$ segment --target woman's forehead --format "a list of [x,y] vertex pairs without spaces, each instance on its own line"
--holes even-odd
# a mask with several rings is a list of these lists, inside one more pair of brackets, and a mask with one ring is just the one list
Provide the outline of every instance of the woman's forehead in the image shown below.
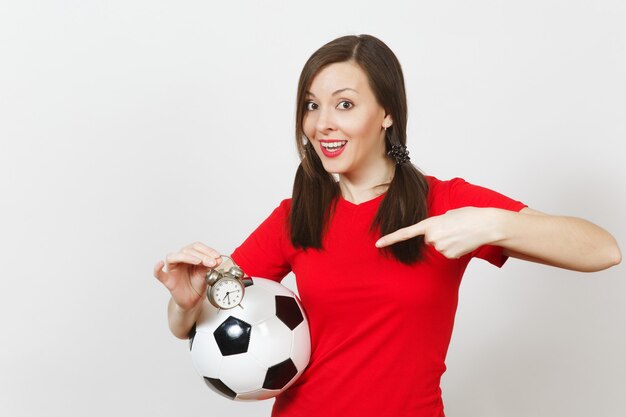
[[333,63],[323,68],[313,79],[307,93],[317,96],[320,95],[330,95],[348,90],[352,90],[358,94],[364,94],[369,88],[368,78],[362,68],[353,62],[347,61],[348,62]]

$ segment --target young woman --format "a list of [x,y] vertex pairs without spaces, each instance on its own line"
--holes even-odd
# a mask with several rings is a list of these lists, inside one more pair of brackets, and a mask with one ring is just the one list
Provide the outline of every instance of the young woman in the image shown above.
[[[293,270],[301,299],[308,314],[313,352],[307,369],[295,384],[275,400],[274,416],[392,416],[439,417],[444,415],[439,384],[452,331],[459,285],[465,268],[474,256],[501,267],[509,256],[578,271],[597,271],[620,263],[621,253],[613,237],[601,228],[583,219],[547,215],[498,193],[457,178],[446,181],[422,174],[411,164],[406,147],[407,108],[402,69],[394,54],[383,42],[369,35],[339,37],[316,51],[305,64],[297,89],[296,140],[301,162],[296,174],[292,198],[283,201],[231,256],[248,275],[279,280]],[[206,286],[204,275],[208,269],[221,262],[220,253],[198,241],[156,263],[153,274],[168,288],[172,297],[169,304],[169,326],[175,336],[185,338],[197,317]]]

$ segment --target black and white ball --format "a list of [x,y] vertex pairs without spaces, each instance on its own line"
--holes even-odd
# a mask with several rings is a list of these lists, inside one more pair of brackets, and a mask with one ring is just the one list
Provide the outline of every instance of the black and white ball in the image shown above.
[[311,352],[309,328],[305,313],[296,295],[280,283],[262,278],[249,278],[243,281],[246,285],[244,298],[239,306],[232,309],[220,310],[204,301],[203,310],[190,336],[190,347],[193,364],[197,371],[212,390],[232,400],[259,400],[271,398],[288,388],[302,373],[308,364]]

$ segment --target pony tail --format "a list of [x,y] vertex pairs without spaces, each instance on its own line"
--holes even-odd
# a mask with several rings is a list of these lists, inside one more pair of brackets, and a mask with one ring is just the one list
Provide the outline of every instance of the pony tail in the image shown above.
[[[387,193],[379,208],[372,225],[372,230],[380,231],[381,235],[386,235],[404,227],[412,225],[426,218],[428,209],[427,205],[428,183],[424,175],[413,165],[408,161],[397,165],[394,176],[388,188]],[[403,263],[409,265],[421,260],[424,244],[424,239],[421,235],[381,249]]]
[[334,204],[340,188],[332,175],[325,171],[321,162],[309,143],[305,148],[305,154],[296,172],[292,194],[292,201],[289,220],[291,241],[293,246],[297,248],[310,248],[321,249],[326,226],[334,208]]

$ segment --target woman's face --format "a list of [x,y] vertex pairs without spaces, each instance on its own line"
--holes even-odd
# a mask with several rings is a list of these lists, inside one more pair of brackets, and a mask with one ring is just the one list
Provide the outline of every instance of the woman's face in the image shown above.
[[391,126],[391,118],[378,103],[370,87],[365,72],[357,65],[351,62],[342,62],[329,65],[320,71],[313,80],[305,98],[306,107],[303,123],[303,130],[322,162],[327,172],[345,175],[367,175],[369,170],[376,170],[383,166],[386,158],[383,126]]

